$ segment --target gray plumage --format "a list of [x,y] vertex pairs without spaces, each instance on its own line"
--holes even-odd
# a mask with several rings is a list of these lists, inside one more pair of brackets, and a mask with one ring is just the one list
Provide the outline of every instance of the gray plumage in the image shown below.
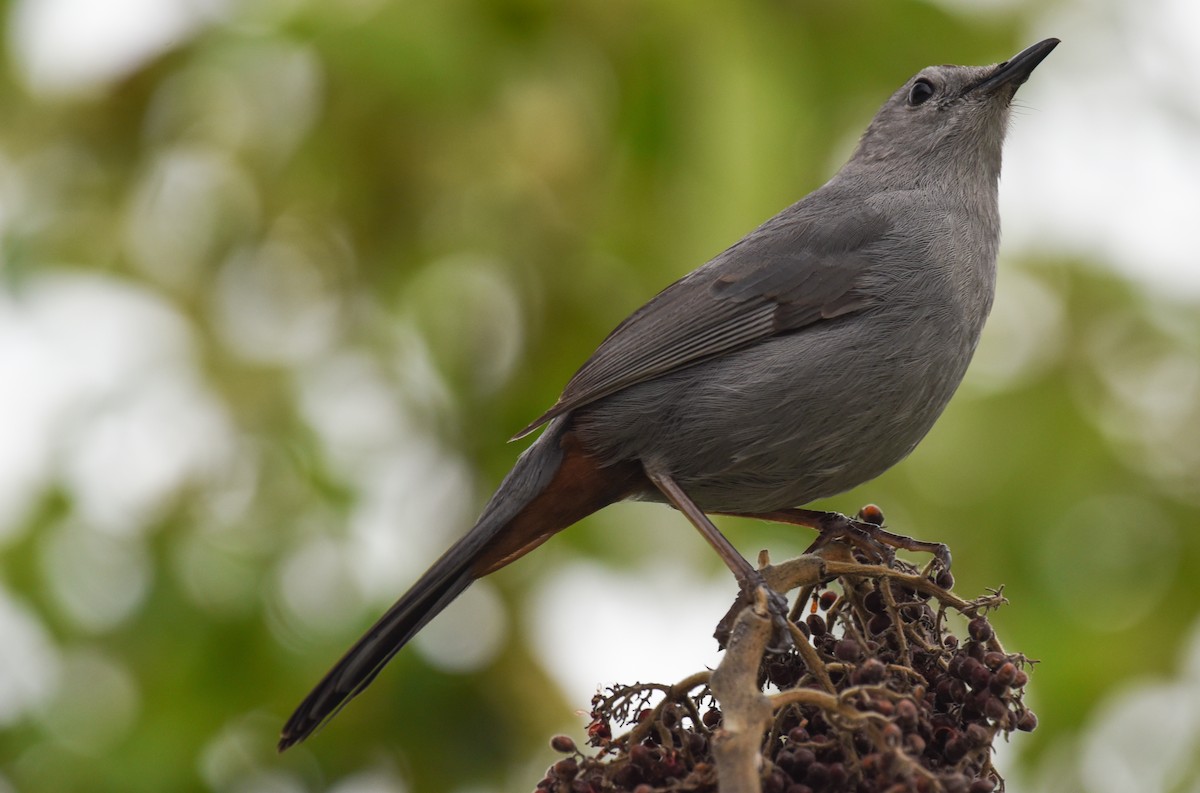
[[551,424],[520,458],[473,526],[346,652],[294,712],[281,733],[280,750],[304,739],[364,689],[401,647],[474,580],[504,566],[584,516],[624,498],[663,500],[659,487],[667,489],[735,570],[743,587],[755,585],[753,570],[693,507],[709,512],[770,513],[849,489],[878,475],[908,454],[933,425],[963,378],[992,304],[999,233],[997,185],[1010,102],[1017,88],[1058,42],[1049,38],[996,67],[929,67],[910,80],[879,110],[851,159],[832,180],[651,300],[616,328],[568,384],[555,406],[521,433]]
[[[1007,80],[994,80],[998,67],[930,66],[902,86],[876,115],[849,162],[827,184],[774,217],[720,255],[662,292],[618,327],[573,378],[549,416],[572,412],[585,447],[606,462],[637,459],[669,471],[690,498],[707,511],[760,513],[839,493],[877,476],[907,455],[930,429],[961,382],[992,305],[1000,227],[997,202],[1002,147],[1013,92],[1056,41],[1026,50]],[[912,103],[917,82],[933,89],[927,101]],[[661,501],[658,490],[646,490],[641,497]]]

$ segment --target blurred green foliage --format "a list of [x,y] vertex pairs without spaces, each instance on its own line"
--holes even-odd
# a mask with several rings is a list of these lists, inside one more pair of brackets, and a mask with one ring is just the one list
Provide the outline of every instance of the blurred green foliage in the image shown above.
[[[27,314],[57,283],[140,296],[128,310],[169,317],[128,338],[158,356],[133,372],[177,371],[201,394],[213,424],[168,428],[164,449],[187,443],[205,451],[143,505],[97,522],[110,491],[89,489],[88,470],[131,482],[176,464],[124,457],[140,438],[122,435],[98,458],[72,463],[103,403],[88,403],[55,426],[53,455],[1,534],[0,585],[48,638],[58,686],[5,716],[0,771],[15,791],[368,790],[530,789],[551,759],[545,738],[580,724],[516,629],[491,664],[463,676],[431,667],[418,652],[402,652],[369,691],[314,740],[280,759],[272,751],[279,724],[335,657],[467,522],[518,453],[503,440],[543,409],[604,334],[632,308],[831,175],[874,110],[901,80],[929,62],[988,63],[1020,48],[1024,9],[960,16],[930,3],[656,2],[551,3],[545,0],[450,0],[434,3],[297,3],[275,16],[235,10],[103,90],[73,99],[31,95],[9,69],[0,78],[0,172],[11,184],[2,241],[5,306]],[[1159,452],[1200,446],[1200,417],[1185,404],[1167,430],[1153,426],[1176,368],[1197,365],[1200,314],[1194,305],[1164,305],[1081,261],[1006,262],[1001,298],[972,379],[925,444],[902,467],[829,505],[846,511],[878,501],[895,529],[950,543],[964,594],[1003,583],[1013,603],[996,620],[1009,645],[1039,659],[1031,690],[1042,727],[1019,740],[1027,779],[1048,748],[1080,730],[1097,699],[1128,675],[1173,672],[1173,649],[1200,608],[1196,454],[1165,460]],[[394,529],[406,573],[384,565],[356,590],[353,531],[375,477],[399,477],[425,470],[435,508]],[[615,546],[596,519],[554,540],[555,548],[629,565],[639,550]],[[727,521],[742,550],[797,547],[794,530]],[[544,568],[531,558],[496,577],[505,602],[517,604]],[[417,445],[410,468],[375,466],[396,437]],[[325,542],[343,551],[350,573],[299,553]],[[295,590],[306,574],[331,611],[324,617]],[[683,543],[699,541],[665,511],[660,525]],[[359,379],[393,406],[357,402]],[[397,425],[372,437],[371,417],[390,415]],[[109,614],[111,581],[131,589]],[[135,378],[111,393],[125,399],[146,385]],[[589,637],[601,654],[617,637]],[[577,642],[585,621],[562,630]]]

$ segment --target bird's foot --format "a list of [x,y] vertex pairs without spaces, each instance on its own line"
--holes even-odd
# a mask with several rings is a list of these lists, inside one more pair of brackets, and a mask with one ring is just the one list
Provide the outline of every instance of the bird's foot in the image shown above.
[[787,597],[772,589],[760,572],[754,570],[738,581],[740,589],[737,599],[716,629],[715,637],[725,649],[733,622],[742,609],[758,602],[758,593],[763,593],[763,601],[767,607],[767,614],[773,626],[772,634],[767,649],[768,653],[781,654],[792,649],[792,631],[791,622],[787,617],[788,606]]
[[860,551],[872,562],[886,564],[893,560],[895,550],[929,553],[934,557],[928,571],[931,575],[936,570],[948,576],[952,560],[948,547],[941,543],[921,541],[885,530],[883,513],[876,505],[866,505],[853,518],[837,513],[795,508],[763,512],[734,512],[720,513],[808,527],[819,531],[820,535],[807,552],[812,553],[836,541],[841,541]]
[[888,564],[894,559],[896,550],[931,554],[933,559],[927,573],[931,575],[935,572],[948,574],[953,560],[948,547],[944,543],[923,541],[884,530],[884,516],[879,507],[868,503],[852,518],[838,513],[803,510],[789,510],[796,518],[803,517],[806,524],[818,530],[820,535],[807,552],[812,553],[833,541],[842,541],[861,551],[868,559],[876,563]]

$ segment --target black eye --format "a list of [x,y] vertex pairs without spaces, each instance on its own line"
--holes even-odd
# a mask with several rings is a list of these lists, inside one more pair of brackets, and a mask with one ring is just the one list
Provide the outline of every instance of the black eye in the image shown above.
[[931,81],[925,78],[920,78],[914,82],[908,97],[908,102],[910,106],[917,106],[922,104],[934,95],[935,89]]

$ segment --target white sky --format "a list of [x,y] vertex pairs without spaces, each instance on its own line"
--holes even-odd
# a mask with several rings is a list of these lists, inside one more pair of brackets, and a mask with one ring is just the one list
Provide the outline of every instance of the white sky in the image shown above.
[[1058,7],[1029,36],[1029,42],[1053,35],[1064,40],[1021,90],[1006,153],[1001,192],[1006,256],[1074,254],[1095,258],[1168,294],[1200,295],[1200,262],[1193,234],[1200,215],[1200,52],[1200,3],[1184,0],[1111,3],[1078,1]]

